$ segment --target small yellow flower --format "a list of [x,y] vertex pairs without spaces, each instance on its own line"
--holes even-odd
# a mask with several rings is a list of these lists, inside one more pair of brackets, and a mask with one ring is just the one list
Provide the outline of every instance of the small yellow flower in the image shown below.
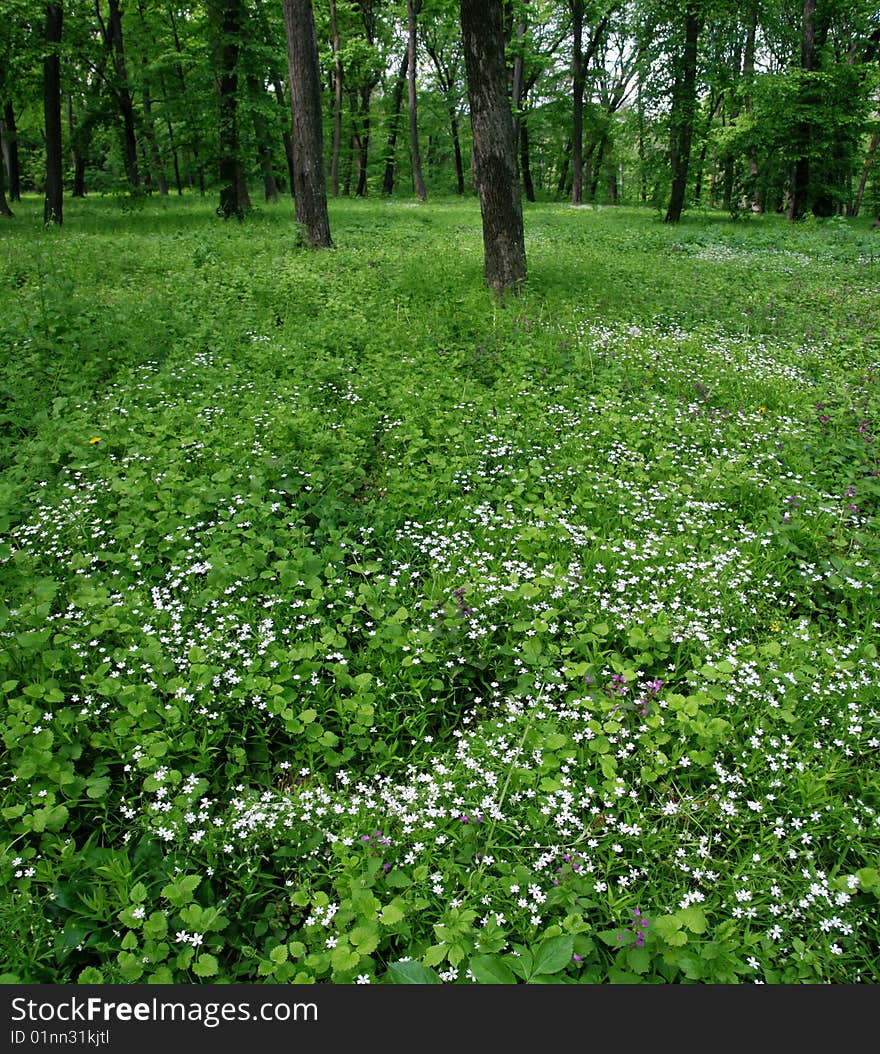
[[766,407],[762,405],[762,406],[759,407],[759,412],[764,413],[766,412]]
[[96,444],[101,442],[101,438],[99,437],[92,437],[89,441],[90,444]]

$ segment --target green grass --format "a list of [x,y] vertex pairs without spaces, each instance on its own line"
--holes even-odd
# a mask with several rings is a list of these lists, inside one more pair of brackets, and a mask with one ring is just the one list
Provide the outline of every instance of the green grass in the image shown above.
[[224,224],[208,200],[151,200],[135,211],[101,199],[68,203],[63,231],[42,229],[40,201],[29,199],[0,228],[2,399],[0,406],[0,688],[4,693],[0,940],[7,982],[581,983],[876,983],[880,978],[878,579],[880,235],[851,220],[791,225],[774,216],[732,220],[695,212],[673,229],[648,210],[526,206],[528,283],[521,299],[499,304],[484,287],[477,202],[332,202],[333,251],[297,249],[290,202]]

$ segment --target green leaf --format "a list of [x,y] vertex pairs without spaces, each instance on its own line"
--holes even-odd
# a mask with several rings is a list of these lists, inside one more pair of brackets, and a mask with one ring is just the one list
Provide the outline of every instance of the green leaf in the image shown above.
[[677,913],[682,922],[692,933],[699,934],[705,933],[707,928],[707,921],[703,909],[697,906],[690,906]]
[[96,800],[105,796],[110,785],[110,778],[106,776],[102,776],[88,781],[86,787],[86,793],[89,798]]
[[194,892],[201,881],[201,876],[195,875],[185,875],[166,885],[161,891],[161,895],[167,899],[176,907],[180,907],[192,901]]
[[192,968],[194,973],[200,977],[211,977],[216,975],[219,970],[219,965],[217,959],[212,955],[208,953],[202,953]]
[[552,974],[562,970],[571,963],[573,952],[573,935],[562,935],[544,940],[536,951],[533,966],[533,972],[541,974]]
[[637,974],[643,974],[647,972],[651,965],[651,956],[647,949],[643,947],[633,947],[628,950],[626,954],[626,960],[629,967]]
[[395,902],[387,904],[381,912],[379,918],[382,923],[387,926],[393,926],[400,922],[405,916],[404,911]]
[[440,980],[435,971],[417,961],[409,960],[389,964],[388,975],[392,983],[397,984],[441,984]]
[[444,944],[438,944],[429,947],[424,956],[424,960],[427,965],[432,966],[438,965],[446,959],[448,950],[448,946]]
[[516,984],[516,977],[500,957],[492,955],[473,956],[469,961],[469,968],[479,984]]

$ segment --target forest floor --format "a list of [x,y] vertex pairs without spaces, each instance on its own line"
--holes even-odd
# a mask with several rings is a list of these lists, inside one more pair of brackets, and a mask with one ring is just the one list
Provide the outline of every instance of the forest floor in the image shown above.
[[878,535],[880,492],[880,235],[864,222],[690,213],[674,228],[648,209],[526,205],[527,284],[520,298],[499,303],[483,286],[479,205],[473,200],[331,202],[334,249],[316,253],[297,247],[291,202],[258,208],[242,222],[218,220],[208,199],[68,202],[63,230],[43,230],[36,197],[0,225],[0,680],[4,750],[0,786],[0,954],[6,982],[553,983],[877,983],[880,979],[880,699]]

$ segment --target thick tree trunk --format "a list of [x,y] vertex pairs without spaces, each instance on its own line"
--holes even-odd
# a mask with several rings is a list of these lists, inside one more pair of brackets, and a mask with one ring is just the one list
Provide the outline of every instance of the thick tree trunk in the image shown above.
[[[797,220],[803,218],[810,207],[816,214],[831,215],[831,201],[826,199],[818,201],[813,191],[814,173],[811,158],[811,142],[814,134],[809,119],[804,119],[799,130],[799,156],[795,159],[792,170],[789,204],[787,214],[789,219]],[[826,14],[820,19],[817,13],[817,0],[804,0],[801,29],[801,70],[805,73],[804,88],[805,93],[800,100],[802,109],[807,110],[814,94],[819,91],[818,85],[810,84],[810,76],[818,67],[818,54],[827,34],[828,24]]]
[[44,204],[44,223],[61,225],[63,221],[63,171],[60,61],[59,46],[62,38],[63,12],[61,3],[48,2],[45,9],[45,39],[47,47],[43,65],[43,91],[47,169]]
[[237,65],[245,17],[241,0],[209,0],[208,8],[215,31],[213,45],[216,89],[219,103],[219,168],[220,184],[218,214],[224,218],[241,218],[246,208],[242,200],[242,175],[239,156],[239,139],[237,101],[238,82]]
[[137,158],[137,143],[135,118],[127,72],[122,29],[122,15],[118,0],[109,0],[108,35],[113,57],[113,92],[122,117],[123,127],[123,145],[126,171],[126,175],[133,193],[140,192],[140,176]]
[[422,172],[421,156],[418,130],[417,107],[417,84],[416,80],[417,66],[417,15],[416,0],[407,0],[408,26],[408,99],[410,146],[414,190],[418,201],[424,201],[427,195]]
[[690,154],[696,107],[697,45],[702,24],[696,0],[688,0],[685,6],[685,31],[683,51],[679,66],[676,71],[671,114],[671,144],[670,157],[672,173],[672,186],[665,222],[678,223],[684,208],[686,195]]
[[13,106],[11,102],[5,102],[2,126],[3,134],[3,154],[7,169],[9,184],[8,189],[10,201],[17,202],[21,201],[21,179],[18,146],[18,134],[16,120]]
[[284,0],[283,4],[289,56],[294,155],[295,207],[296,219],[306,243],[313,248],[331,247],[332,243],[327,205],[323,152],[323,126],[320,77],[313,12],[310,0]]
[[499,294],[518,291],[526,276],[526,262],[523,221],[512,114],[508,98],[503,3],[499,0],[460,0],[460,17],[466,65],[468,93],[473,131],[475,174],[481,209],[484,249],[485,274],[488,285]]
[[393,192],[396,172],[396,147],[402,111],[403,92],[406,85],[409,62],[409,53],[408,48],[399,69],[395,82],[392,98],[393,102],[389,125],[389,131],[386,149],[385,166],[382,194],[390,196]]

